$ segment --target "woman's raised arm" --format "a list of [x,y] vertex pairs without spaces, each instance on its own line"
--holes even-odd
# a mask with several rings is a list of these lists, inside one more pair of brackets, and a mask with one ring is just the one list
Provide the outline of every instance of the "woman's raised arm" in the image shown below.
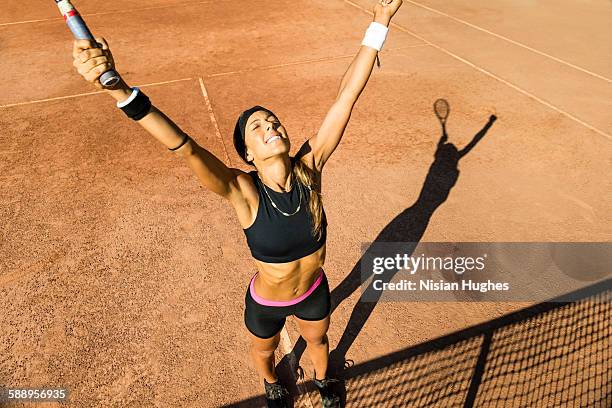
[[[230,200],[234,192],[238,191],[238,185],[236,177],[240,170],[229,168],[221,161],[211,153],[196,143],[169,118],[152,104],[149,108],[132,118],[153,136],[170,150],[185,158],[186,162],[200,180],[202,185],[212,191]],[[97,49],[90,40],[75,40],[73,48],[73,64],[80,74],[99,89],[104,89],[98,80],[101,74],[110,69],[115,69],[113,58],[107,43],[103,38],[96,38],[96,41],[103,46]],[[121,105],[139,104],[146,106],[135,96],[139,93],[131,88],[121,79],[117,84],[106,91]]]
[[299,152],[311,150],[316,168],[320,171],[340,142],[351,115],[354,106],[366,85],[370,77],[378,51],[384,41],[391,19],[402,4],[403,0],[378,0],[374,7],[374,21],[368,29],[362,45],[342,78],[336,99],[326,115],[318,132],[306,141]]

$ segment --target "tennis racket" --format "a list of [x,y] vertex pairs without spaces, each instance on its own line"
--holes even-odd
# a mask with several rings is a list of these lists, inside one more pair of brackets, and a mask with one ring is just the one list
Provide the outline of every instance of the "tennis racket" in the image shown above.
[[446,121],[450,112],[450,107],[448,103],[445,99],[437,99],[434,103],[434,111],[440,122],[442,126],[443,132],[446,135],[446,129],[445,127]]
[[[91,32],[78,12],[75,7],[71,4],[69,0],[55,0],[56,3],[75,39],[82,39],[91,40],[99,49],[99,46]],[[100,76],[99,80],[102,85],[106,87],[110,87],[116,84],[120,79],[119,75],[113,70],[108,70]]]

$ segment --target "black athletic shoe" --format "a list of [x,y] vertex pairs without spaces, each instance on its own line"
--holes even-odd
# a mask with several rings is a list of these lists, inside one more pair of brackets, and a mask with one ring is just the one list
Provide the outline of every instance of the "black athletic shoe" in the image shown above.
[[323,408],[341,408],[341,399],[339,395],[335,393],[332,387],[331,383],[335,383],[340,382],[336,379],[330,379],[326,377],[325,379],[321,380],[314,379],[313,381],[318,389],[321,396]]
[[267,406],[269,408],[290,408],[285,396],[289,394],[288,390],[284,387],[278,382],[270,384],[264,379],[265,390]]

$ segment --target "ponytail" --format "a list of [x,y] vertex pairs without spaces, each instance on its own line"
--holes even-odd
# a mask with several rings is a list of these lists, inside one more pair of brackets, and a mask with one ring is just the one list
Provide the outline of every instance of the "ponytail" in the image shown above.
[[315,238],[320,241],[322,230],[323,212],[322,195],[316,190],[320,189],[320,181],[313,170],[304,164],[300,159],[294,158],[293,173],[294,177],[301,183],[310,189],[309,209],[312,220],[312,233]]

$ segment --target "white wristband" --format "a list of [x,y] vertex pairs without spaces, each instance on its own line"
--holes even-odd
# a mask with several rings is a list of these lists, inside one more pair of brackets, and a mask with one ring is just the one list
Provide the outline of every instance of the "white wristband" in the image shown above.
[[135,99],[139,92],[140,91],[138,87],[134,87],[133,89],[132,87],[132,92],[130,96],[125,100],[121,102],[117,102],[116,105],[119,108],[126,106]]
[[386,39],[388,31],[388,27],[380,23],[375,22],[371,22],[365,34],[362,44],[363,45],[376,49],[377,51],[381,50]]

